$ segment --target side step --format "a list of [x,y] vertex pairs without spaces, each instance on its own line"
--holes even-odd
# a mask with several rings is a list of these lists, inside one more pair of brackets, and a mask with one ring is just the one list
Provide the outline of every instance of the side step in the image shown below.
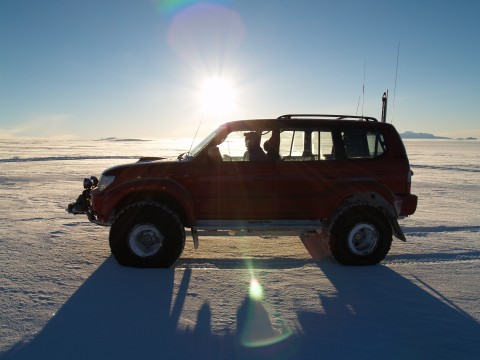
[[203,230],[207,231],[216,230],[226,230],[251,231],[255,230],[266,231],[295,231],[299,230],[312,231],[323,228],[323,223],[319,220],[199,220],[193,228],[192,226],[192,230]]
[[324,227],[322,221],[318,220],[199,220],[194,227],[191,228],[191,234],[193,238],[195,250],[199,242],[198,237],[200,233],[206,236],[258,236],[267,235],[276,236],[299,235],[305,232],[311,232],[320,233]]

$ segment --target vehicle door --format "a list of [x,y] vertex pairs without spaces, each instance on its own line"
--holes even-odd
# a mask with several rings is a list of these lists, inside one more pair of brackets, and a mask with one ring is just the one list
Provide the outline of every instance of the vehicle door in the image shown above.
[[232,220],[266,219],[271,218],[277,206],[277,200],[275,190],[271,185],[276,175],[276,163],[267,161],[245,161],[244,156],[246,150],[245,146],[244,131],[237,131],[229,134],[225,140],[215,148],[209,150],[210,154],[217,153],[204,163],[203,167],[197,170],[195,178],[198,185],[196,193],[194,194],[197,219],[206,220],[217,220],[221,219]]
[[278,216],[285,219],[320,219],[328,215],[341,193],[342,183],[342,161],[337,158],[334,148],[334,133],[328,129],[300,129],[286,129],[280,133],[280,153],[282,160],[277,167],[277,175],[272,186],[277,196]]

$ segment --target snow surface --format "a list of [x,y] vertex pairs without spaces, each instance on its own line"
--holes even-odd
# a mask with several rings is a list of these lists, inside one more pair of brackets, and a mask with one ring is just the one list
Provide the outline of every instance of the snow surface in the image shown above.
[[180,262],[173,269],[136,269],[119,266],[110,255],[108,244],[108,228],[91,225],[85,217],[67,214],[64,208],[80,194],[84,175],[98,175],[105,168],[144,156],[175,155],[190,147],[180,140],[138,142],[106,139],[99,141],[0,140],[0,359],[181,359],[185,358],[210,359],[480,359],[480,163],[480,141],[405,140],[414,173],[412,192],[420,196],[416,214],[400,222],[407,236],[407,243],[395,240],[390,253],[381,265],[366,267],[346,267],[337,264],[329,257],[314,262],[297,237],[239,237],[221,236],[200,238],[200,248],[195,251],[190,237]]

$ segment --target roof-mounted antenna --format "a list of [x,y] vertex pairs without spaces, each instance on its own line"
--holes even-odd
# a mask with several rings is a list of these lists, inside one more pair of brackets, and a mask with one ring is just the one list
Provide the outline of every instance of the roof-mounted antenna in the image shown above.
[[381,122],[384,123],[386,122],[387,111],[388,93],[388,88],[384,93],[382,97],[382,109]]
[[192,149],[198,133],[200,127],[204,119],[204,115],[206,114],[202,114],[202,116],[199,123],[193,138],[192,141],[192,142],[189,149],[188,153],[189,155]]
[[365,83],[366,65],[366,60],[364,63],[363,79],[362,94],[363,99],[362,100],[362,116],[364,116],[364,112],[365,94]]
[[395,111],[395,102],[396,96],[397,78],[398,73],[399,57],[400,45],[400,41],[399,41],[397,49],[397,56],[396,69],[394,87],[394,95],[392,109],[392,118],[391,123],[393,123],[393,119]]

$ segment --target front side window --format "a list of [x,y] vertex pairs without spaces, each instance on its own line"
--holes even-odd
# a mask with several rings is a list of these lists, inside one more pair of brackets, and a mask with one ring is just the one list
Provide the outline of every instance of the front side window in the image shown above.
[[378,130],[356,129],[349,129],[341,132],[346,157],[349,159],[371,159],[379,157],[384,154],[387,150],[383,134]]
[[228,134],[227,138],[220,144],[218,146],[219,149],[224,161],[244,161],[244,156],[246,151],[245,136],[245,131],[235,131]]

